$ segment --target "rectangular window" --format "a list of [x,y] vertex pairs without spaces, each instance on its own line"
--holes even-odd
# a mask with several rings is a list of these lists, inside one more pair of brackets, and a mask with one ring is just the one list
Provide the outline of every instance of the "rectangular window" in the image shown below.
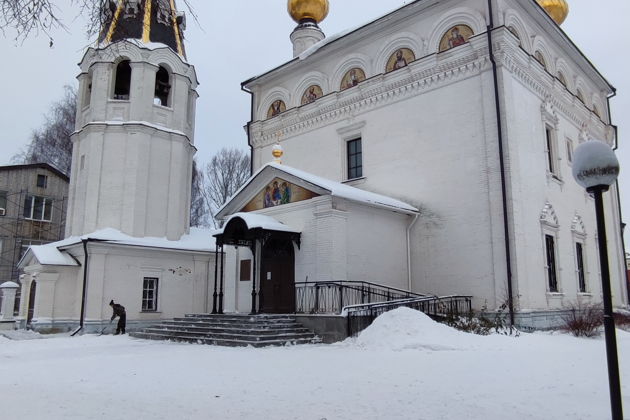
[[0,191],[0,217],[1,217],[6,215],[7,199],[7,193],[8,192]]
[[52,221],[52,211],[53,201],[52,199],[36,196],[30,196],[30,195],[25,198],[24,205],[23,217],[30,220],[45,221]]
[[555,161],[555,151],[553,143],[554,138],[553,135],[553,129],[548,126],[545,127],[546,133],[546,142],[547,164],[547,168],[550,173],[556,174]]
[[579,293],[586,293],[587,291],[586,286],[584,266],[583,246],[582,243],[576,242],[576,255],[577,273],[579,289]]
[[42,174],[38,175],[37,176],[37,187],[42,188],[47,188],[47,181],[48,177],[45,175],[40,175]]
[[142,312],[152,312],[157,311],[158,282],[158,278],[148,277],[144,277],[143,282],[142,310]]
[[347,142],[347,166],[348,170],[347,175],[348,179],[352,179],[359,178],[363,176],[362,167],[362,146],[361,137]]
[[547,278],[548,282],[549,292],[558,292],[557,271],[556,267],[555,246],[555,240],[554,236],[550,235],[545,235],[546,257],[546,262]]
[[241,260],[240,263],[240,281],[250,281],[251,279],[250,272],[251,274],[251,261],[252,260],[249,259],[245,260]]
[[573,160],[573,144],[572,140],[568,139],[567,139],[566,143],[567,149],[567,160],[569,164],[572,164]]

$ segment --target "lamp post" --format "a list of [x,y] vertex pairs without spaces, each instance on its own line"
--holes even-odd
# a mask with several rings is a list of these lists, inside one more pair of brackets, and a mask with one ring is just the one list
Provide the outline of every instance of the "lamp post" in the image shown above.
[[580,145],[575,151],[573,165],[573,175],[578,184],[585,188],[589,193],[593,194],[595,201],[601,274],[604,310],[604,322],[611,408],[613,420],[623,420],[622,404],[615,328],[613,315],[607,244],[602,194],[614,183],[619,173],[619,163],[612,149],[605,143],[599,141],[591,140]]

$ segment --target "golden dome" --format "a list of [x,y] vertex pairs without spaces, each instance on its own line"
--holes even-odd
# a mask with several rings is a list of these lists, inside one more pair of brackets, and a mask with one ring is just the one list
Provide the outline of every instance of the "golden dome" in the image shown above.
[[306,19],[311,19],[318,23],[319,23],[325,19],[329,10],[329,4],[328,0],[288,0],[287,9],[292,18],[298,23]]
[[569,12],[569,6],[566,0],[537,0],[538,4],[543,7],[553,20],[559,25],[563,23],[567,17]]
[[277,143],[273,146],[272,150],[272,154],[275,159],[276,162],[281,163],[281,159],[283,155],[284,154],[283,149],[279,143]]

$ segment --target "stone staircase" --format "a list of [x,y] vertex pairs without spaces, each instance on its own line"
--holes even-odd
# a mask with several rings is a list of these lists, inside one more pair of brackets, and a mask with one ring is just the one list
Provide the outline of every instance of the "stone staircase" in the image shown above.
[[257,347],[320,343],[321,339],[311,331],[296,322],[295,317],[291,315],[236,315],[187,314],[184,318],[176,318],[171,321],[163,321],[158,325],[137,332],[133,332],[128,335],[136,338],[158,340],[163,340],[225,346],[250,346]]

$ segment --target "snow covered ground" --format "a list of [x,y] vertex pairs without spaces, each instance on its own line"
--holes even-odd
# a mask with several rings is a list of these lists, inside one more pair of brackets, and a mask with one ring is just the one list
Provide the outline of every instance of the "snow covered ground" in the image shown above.
[[[286,419],[328,420],[339,419],[485,419],[610,419],[604,339],[579,339],[563,334],[524,334],[517,338],[500,336],[482,337],[459,332],[435,323],[418,312],[402,309],[383,315],[358,338],[334,345],[314,345],[263,349],[218,347],[145,341],[122,336],[93,336],[35,339],[27,334],[18,334],[15,341],[0,337],[0,417],[8,419],[247,419],[265,420]],[[618,330],[622,383],[630,383],[630,334]],[[630,387],[623,388],[626,412],[630,415]]]

